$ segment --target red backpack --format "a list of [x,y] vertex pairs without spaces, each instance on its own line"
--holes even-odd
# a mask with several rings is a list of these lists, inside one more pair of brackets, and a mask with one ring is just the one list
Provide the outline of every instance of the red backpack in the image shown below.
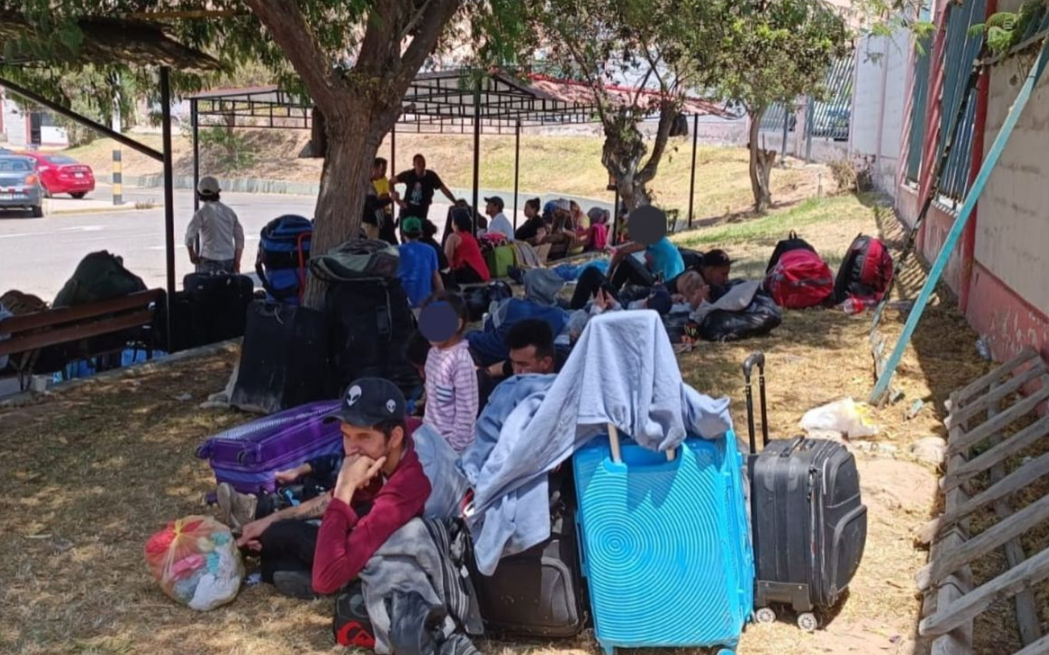
[[806,249],[795,249],[782,254],[767,275],[765,285],[768,292],[780,307],[786,309],[802,309],[814,307],[824,304],[833,294],[835,281],[832,271],[816,252]]
[[885,245],[881,240],[861,234],[855,238],[845,256],[838,272],[834,287],[835,303],[841,303],[850,298],[854,298],[868,305],[876,304],[881,301],[891,285],[894,273],[893,259]]

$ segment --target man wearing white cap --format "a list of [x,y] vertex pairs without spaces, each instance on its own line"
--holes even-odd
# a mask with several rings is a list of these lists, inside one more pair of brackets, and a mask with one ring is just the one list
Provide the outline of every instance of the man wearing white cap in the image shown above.
[[206,176],[199,181],[197,191],[202,206],[194,215],[188,227],[185,242],[197,273],[239,273],[245,240],[243,229],[235,212],[220,201],[220,185],[214,177]]

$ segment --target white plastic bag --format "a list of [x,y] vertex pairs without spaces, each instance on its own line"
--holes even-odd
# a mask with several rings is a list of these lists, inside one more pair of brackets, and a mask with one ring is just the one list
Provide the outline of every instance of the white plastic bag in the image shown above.
[[873,436],[878,433],[879,428],[869,422],[867,416],[868,408],[866,404],[855,403],[852,398],[845,398],[808,411],[801,420],[801,428],[808,432],[817,431],[831,431],[840,433],[851,439]]

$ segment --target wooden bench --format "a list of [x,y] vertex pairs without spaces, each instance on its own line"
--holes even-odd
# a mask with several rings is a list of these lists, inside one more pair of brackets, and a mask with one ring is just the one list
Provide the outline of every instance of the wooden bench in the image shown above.
[[[58,308],[11,317],[0,321],[0,334],[11,335],[0,343],[0,355],[24,355],[19,363],[12,359],[22,389],[26,389],[37,362],[35,354],[44,348],[75,343],[89,339],[153,325],[156,312],[166,295],[163,290],[155,289],[131,294],[121,298],[71,307]],[[85,351],[73,359],[97,357],[112,353],[113,349],[105,349],[101,352]],[[139,344],[145,346],[150,356],[155,339],[143,339]]]

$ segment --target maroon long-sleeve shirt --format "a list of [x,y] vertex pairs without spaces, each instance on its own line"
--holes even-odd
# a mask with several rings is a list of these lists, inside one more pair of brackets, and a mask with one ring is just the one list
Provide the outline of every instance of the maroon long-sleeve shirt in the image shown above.
[[413,518],[421,516],[432,488],[413,446],[409,445],[393,474],[384,480],[377,480],[365,490],[355,491],[353,498],[354,504],[359,506],[371,500],[371,509],[363,518],[346,503],[333,498],[323,517],[318,537],[312,573],[312,584],[315,591],[321,594],[334,594],[357,576],[369,560],[391,535]]

